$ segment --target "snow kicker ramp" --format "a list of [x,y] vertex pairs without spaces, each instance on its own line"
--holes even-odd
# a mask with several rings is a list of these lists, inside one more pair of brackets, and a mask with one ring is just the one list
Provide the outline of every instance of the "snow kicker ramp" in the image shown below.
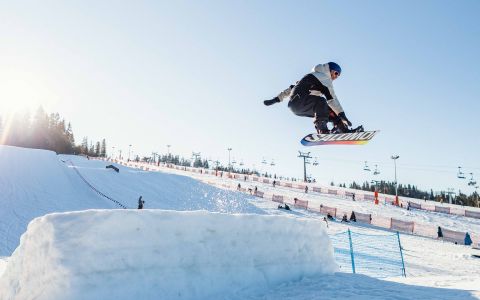
[[247,290],[263,291],[279,283],[338,271],[333,256],[333,250],[323,224],[317,220],[306,220],[299,222],[296,218],[251,214],[225,214],[202,211],[186,212],[159,210],[91,210],[87,211],[51,214],[35,219],[29,224],[27,232],[22,236],[20,245],[13,254],[0,281],[0,299],[218,299]]
[[250,203],[251,196],[219,189],[202,183],[188,177],[154,172],[141,172],[120,166],[120,174],[104,167],[109,164],[104,162],[88,160],[84,157],[65,155],[57,155],[51,151],[5,146],[0,146],[0,256],[9,256],[18,245],[21,234],[25,232],[27,225],[32,219],[49,213],[101,208],[119,208],[118,204],[99,194],[98,191],[118,201],[128,208],[136,208],[139,196],[143,196],[146,208],[159,208],[177,210],[204,210],[233,213],[238,212],[261,213],[263,212]]

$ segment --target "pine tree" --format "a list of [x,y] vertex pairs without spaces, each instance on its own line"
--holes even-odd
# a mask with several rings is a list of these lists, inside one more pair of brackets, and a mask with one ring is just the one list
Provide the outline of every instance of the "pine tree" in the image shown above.
[[95,156],[98,157],[100,156],[101,146],[100,142],[97,141],[95,147]]
[[84,137],[82,141],[81,148],[80,148],[81,150],[81,154],[83,154],[87,155],[88,153],[88,138],[86,137]]
[[106,157],[106,142],[104,138],[102,141],[100,152],[100,156],[102,157]]
[[88,155],[90,156],[94,156],[95,154],[95,148],[92,142],[90,142],[89,150],[88,151]]

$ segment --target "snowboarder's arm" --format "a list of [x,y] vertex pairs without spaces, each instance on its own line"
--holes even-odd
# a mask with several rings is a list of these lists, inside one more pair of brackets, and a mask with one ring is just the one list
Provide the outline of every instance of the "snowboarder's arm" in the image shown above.
[[268,106],[282,101],[290,97],[291,92],[294,86],[295,85],[290,85],[290,87],[281,92],[278,96],[270,100],[266,100],[265,99],[264,104]]
[[282,101],[290,97],[290,95],[294,86],[295,85],[290,85],[289,87],[280,93],[277,97],[280,101]]
[[338,115],[344,111],[334,91],[333,86],[331,80],[324,83],[322,82],[326,89],[324,94],[327,100],[327,103],[332,110],[334,111],[336,115]]

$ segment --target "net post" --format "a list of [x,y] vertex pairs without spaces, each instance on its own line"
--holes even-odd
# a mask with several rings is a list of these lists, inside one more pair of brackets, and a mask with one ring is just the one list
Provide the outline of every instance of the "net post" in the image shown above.
[[401,245],[399,233],[399,231],[396,232],[396,233],[399,247],[401,259],[402,265],[402,274],[405,278],[406,276],[405,266],[404,264],[403,251]]
[[353,249],[353,245],[351,236],[351,232],[349,228],[348,231],[348,233],[350,249],[351,262],[352,266],[352,271],[354,275],[356,273],[355,269],[354,254]]

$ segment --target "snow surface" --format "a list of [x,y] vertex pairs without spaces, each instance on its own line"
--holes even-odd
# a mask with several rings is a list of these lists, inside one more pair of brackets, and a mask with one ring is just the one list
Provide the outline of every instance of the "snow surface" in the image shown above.
[[297,222],[294,218],[259,215],[234,215],[211,213],[205,211],[185,212],[154,210],[88,210],[88,211],[47,215],[33,220],[22,237],[20,245],[12,256],[0,284],[0,299],[161,299],[210,299],[237,293],[245,288],[263,290],[284,282],[327,273],[332,274],[337,268],[333,256],[333,250],[323,224],[315,220]]
[[[119,208],[116,204],[94,192],[77,174],[71,162],[89,183],[103,193],[131,208],[135,208],[139,195],[144,197],[146,208],[157,208],[180,211],[205,210],[230,214],[255,214],[261,217],[267,214],[275,218],[287,214],[300,223],[323,219],[322,215],[301,210],[289,212],[277,209],[277,203],[238,192],[220,189],[200,182],[196,179],[234,186],[239,183],[244,187],[258,186],[260,190],[278,191],[279,187],[273,188],[267,184],[238,181],[162,168],[162,172],[147,172],[120,166],[120,174],[105,168],[109,162],[88,160],[82,157],[55,154],[47,151],[0,146],[0,248],[0,284],[5,284],[2,268],[9,268],[15,255],[8,257],[19,244],[19,238],[31,220],[47,213],[100,208]],[[474,258],[472,254],[480,255],[480,250],[447,242],[405,234],[401,234],[407,277],[392,277],[381,280],[355,274],[337,273],[333,275],[319,275],[287,280],[273,287],[259,288],[255,285],[218,298],[235,299],[318,299],[348,297],[356,299],[480,299],[480,258]],[[388,205],[374,205],[366,201],[353,202],[338,196],[327,196],[314,193],[306,194],[281,187],[283,193],[331,206],[405,219],[421,220],[427,225],[442,225],[450,229],[470,231],[478,228],[477,220],[458,216],[424,211],[407,211]],[[350,229],[356,232],[370,234],[384,234],[385,230],[362,224],[330,222],[327,231],[330,235]],[[128,277],[127,281],[144,287],[148,282],[143,280],[142,273],[135,277]],[[132,237],[123,235],[122,239],[128,247],[134,247],[135,243],[127,243]],[[226,256],[217,252],[218,259],[226,261]],[[96,251],[96,244],[91,243],[89,251]],[[72,226],[85,227],[89,224],[77,224],[72,222]],[[104,274],[102,279],[107,281],[111,274]],[[85,287],[83,293],[90,292],[89,287]],[[133,263],[129,268],[139,270]],[[84,243],[83,239],[77,239],[79,244]],[[8,299],[25,299],[17,296]],[[35,261],[40,266],[44,261]],[[239,271],[239,275],[250,276]],[[48,283],[41,288],[48,289]],[[116,299],[108,296],[102,299]],[[31,264],[28,268],[39,267]],[[285,232],[286,226],[280,226]],[[125,226],[119,223],[118,228]],[[24,260],[32,260],[25,256]],[[243,246],[244,251],[250,250]]]
[[[289,188],[279,186],[273,187],[273,185],[260,182],[245,182],[242,180],[238,180],[222,178],[217,178],[211,175],[200,175],[196,173],[191,173],[191,176],[200,180],[209,181],[213,179],[222,183],[230,183],[233,187],[239,183],[244,187],[252,187],[257,186],[259,190],[271,194],[277,194],[309,201],[309,206],[315,206],[319,207],[320,204],[337,208],[342,211],[348,211],[352,210],[363,213],[368,213],[374,216],[379,216],[407,221],[414,221],[419,224],[430,225],[439,226],[456,231],[474,233],[477,237],[480,236],[480,219],[477,219],[463,216],[415,209],[408,210],[380,201],[379,205],[375,205],[373,201],[361,200],[354,201],[349,197],[345,197],[334,195],[328,195],[312,192],[311,187],[309,193],[305,193],[299,189]],[[447,205],[458,209],[459,205]],[[181,172],[172,170],[172,173],[182,174]],[[441,205],[437,202],[436,205],[443,206],[448,206],[445,204]],[[479,208],[467,208],[471,211]],[[168,171],[168,169],[161,170]]]
[[91,189],[78,175],[70,164],[71,161],[78,166],[78,170],[89,182],[103,193],[131,208],[136,208],[139,196],[143,196],[146,208],[154,208],[184,210],[196,210],[201,209],[218,212],[239,213],[264,213],[250,202],[253,197],[246,195],[239,197],[237,193],[216,188],[188,177],[155,172],[145,172],[118,166],[122,170],[118,173],[104,167],[109,164],[107,163],[78,156],[58,156],[51,151],[4,146],[0,145],[0,256],[10,255],[18,245],[20,236],[26,229],[29,222],[36,217],[55,212],[62,212],[98,208],[118,208],[117,204],[101,196]]

